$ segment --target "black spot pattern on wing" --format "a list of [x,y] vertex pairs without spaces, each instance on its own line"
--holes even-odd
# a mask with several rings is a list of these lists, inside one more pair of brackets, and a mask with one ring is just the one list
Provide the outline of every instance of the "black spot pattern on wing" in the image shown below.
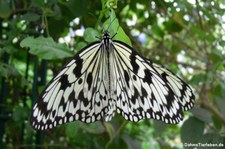
[[88,90],[90,90],[92,82],[93,77],[92,79],[92,73],[90,72],[87,77]]
[[143,80],[145,82],[150,83],[148,84],[152,83],[152,76],[151,72],[147,69],[144,70],[145,76]]
[[78,79],[81,75],[81,72],[83,61],[78,55],[74,57],[76,58],[74,59],[78,59],[75,61],[76,66],[73,71],[73,72],[76,76]]
[[130,79],[128,74],[126,70],[124,72],[124,77],[127,85],[129,88],[129,83]]
[[64,90],[69,86],[71,85],[68,81],[68,76],[66,75],[62,75],[60,79],[59,78],[59,82],[61,82],[61,89]]
[[137,73],[139,68],[138,64],[136,62],[135,54],[130,54],[130,60],[132,67],[134,73]]

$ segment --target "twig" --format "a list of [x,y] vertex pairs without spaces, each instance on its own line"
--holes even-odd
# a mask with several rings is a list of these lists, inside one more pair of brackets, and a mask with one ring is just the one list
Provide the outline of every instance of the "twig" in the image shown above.
[[110,145],[110,143],[111,145],[113,141],[116,137],[126,125],[128,122],[126,121],[124,121],[117,130],[113,136],[107,143],[105,146],[105,149],[108,149]]
[[203,99],[201,103],[200,101],[200,105],[207,110],[213,113],[213,115],[214,113],[216,117],[217,116],[220,121],[221,121],[224,126],[225,126],[225,117],[221,114],[223,113],[219,112],[212,104],[211,105],[208,99],[205,99],[204,101]]

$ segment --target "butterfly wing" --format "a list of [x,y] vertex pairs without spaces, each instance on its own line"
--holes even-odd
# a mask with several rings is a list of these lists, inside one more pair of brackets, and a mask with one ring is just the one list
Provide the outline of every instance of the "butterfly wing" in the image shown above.
[[190,86],[187,84],[172,72],[164,67],[164,66],[157,64],[152,62],[152,64],[155,69],[167,83],[171,88],[173,91],[178,97],[180,102],[181,102],[182,106],[182,110],[185,111],[190,110],[194,105],[195,97],[193,92]]
[[136,121],[147,118],[152,118],[163,121],[167,123],[178,123],[183,117],[182,110],[187,110],[193,107],[194,97],[193,93],[190,87],[170,71],[163,67],[139,56],[134,50],[123,42],[115,41],[114,42],[108,37],[108,33],[104,33],[104,39],[100,42],[96,42],[86,47],[64,66],[61,70],[50,82],[41,94],[33,108],[33,112],[30,121],[31,125],[36,129],[42,130],[52,128],[60,124],[73,121],[78,120],[88,123],[103,119],[108,122],[114,115],[116,109],[126,119],[132,121]]
[[107,74],[108,70],[107,65],[105,66],[107,59],[104,47],[101,42],[97,42],[86,47],[78,54],[73,57],[59,72],[50,82],[38,98],[36,103],[33,108],[33,112],[31,116],[30,122],[32,126],[36,129],[42,130],[52,128],[60,124],[73,121],[75,120],[79,120],[87,123],[92,122],[99,120],[108,116],[107,121],[112,117],[109,112],[108,114],[109,109],[108,107],[110,99],[109,95],[107,91],[108,83],[108,75]]
[[152,118],[163,121],[167,123],[177,123],[182,120],[183,116],[182,110],[184,110],[182,106],[189,107],[184,109],[190,109],[193,105],[194,96],[189,86],[182,81],[176,76],[166,69],[140,56],[130,47],[124,43],[119,41],[113,41],[114,51],[114,67],[116,75],[117,91],[116,90],[117,98],[117,112],[121,114],[125,119],[132,121],[138,121],[142,119],[148,118]]

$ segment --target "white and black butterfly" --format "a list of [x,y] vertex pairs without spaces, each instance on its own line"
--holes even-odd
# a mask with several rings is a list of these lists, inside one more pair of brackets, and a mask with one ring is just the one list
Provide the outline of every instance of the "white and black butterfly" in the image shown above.
[[31,116],[30,123],[35,129],[42,130],[49,129],[61,124],[78,120],[89,123],[99,120],[110,121],[116,112],[120,114],[127,120],[136,122],[142,119],[151,118],[163,121],[163,122],[175,124],[183,119],[183,111],[191,109],[194,105],[194,95],[191,87],[170,71],[162,66],[154,63],[152,61],[142,57],[129,46],[121,41],[116,41],[111,39],[108,31],[104,31],[102,40],[93,43],[84,48],[69,61],[50,82],[41,94],[33,108],[33,112]]

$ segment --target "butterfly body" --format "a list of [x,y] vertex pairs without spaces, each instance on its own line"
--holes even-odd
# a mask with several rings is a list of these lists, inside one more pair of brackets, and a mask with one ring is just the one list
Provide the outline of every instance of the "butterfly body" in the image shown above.
[[50,82],[41,94],[33,108],[33,112],[30,121],[32,126],[36,129],[45,130],[61,124],[77,120],[88,123],[100,120],[110,121],[116,112],[120,114],[127,120],[136,122],[142,119],[151,118],[163,121],[166,123],[177,123],[183,119],[182,111],[188,110],[194,106],[194,95],[191,87],[170,71],[162,66],[155,63],[141,56],[129,46],[120,41],[115,41],[111,39],[108,31],[104,31],[102,40],[91,44],[83,49],[68,62]]

